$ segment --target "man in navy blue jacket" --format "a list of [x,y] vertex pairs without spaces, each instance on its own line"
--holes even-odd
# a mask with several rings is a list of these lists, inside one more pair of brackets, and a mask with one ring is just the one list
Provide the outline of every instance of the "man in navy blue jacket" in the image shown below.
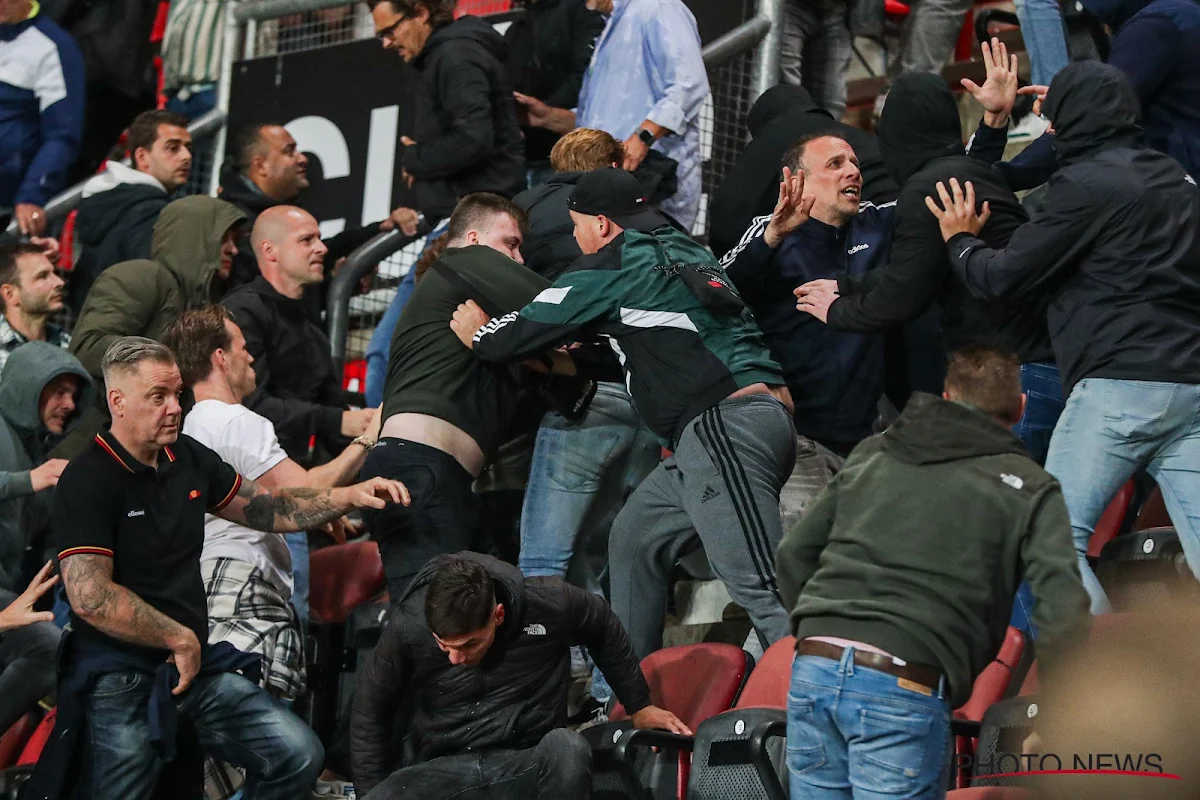
[[46,229],[44,206],[53,195],[65,187],[68,170],[78,153],[82,130],[84,95],[84,68],[81,54],[73,39],[43,13],[33,0],[16,0],[0,4],[0,143],[0,218],[11,213],[24,235],[40,236]]
[[855,444],[870,435],[884,381],[883,333],[858,333],[835,331],[796,309],[794,288],[816,279],[833,279],[844,273],[857,277],[887,261],[894,202],[880,206],[860,202],[863,179],[855,149],[843,138],[833,133],[818,133],[800,138],[787,152],[778,201],[772,214],[754,219],[739,243],[722,260],[723,267],[753,311],[774,358],[781,363],[795,404],[794,420],[799,437],[796,466],[780,501],[785,515],[802,514],[809,501],[823,490]]

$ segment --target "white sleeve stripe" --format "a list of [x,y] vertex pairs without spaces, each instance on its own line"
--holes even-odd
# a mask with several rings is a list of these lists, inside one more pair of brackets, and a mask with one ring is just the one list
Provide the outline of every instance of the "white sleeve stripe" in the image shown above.
[[508,324],[514,321],[519,315],[519,311],[515,311],[498,318],[494,318],[480,328],[473,337],[473,342],[479,342],[483,336],[493,333]]
[[887,208],[895,207],[898,201],[894,200],[889,202],[880,204],[876,204],[870,201],[862,201],[860,204],[860,211],[870,208],[879,210]]
[[741,252],[755,239],[762,236],[771,219],[771,214],[754,218],[749,227],[737,245],[722,257],[720,262],[722,267],[730,266]]

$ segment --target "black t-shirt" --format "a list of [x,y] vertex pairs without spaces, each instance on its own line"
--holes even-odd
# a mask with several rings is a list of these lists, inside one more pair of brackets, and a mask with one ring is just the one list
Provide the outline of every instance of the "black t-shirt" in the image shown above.
[[[199,566],[204,539],[205,513],[218,511],[233,499],[241,485],[241,476],[215,453],[184,434],[160,452],[157,470],[134,460],[109,431],[97,435],[85,451],[70,462],[61,477],[55,495],[52,530],[59,561],[76,554],[104,555],[113,558],[113,582],[131,591],[160,612],[193,630],[202,644],[208,640],[207,603]],[[165,652],[120,642],[98,631],[71,613],[72,627],[82,635],[98,638],[140,655],[166,657]]]
[[[457,306],[468,299],[466,293],[433,268],[423,276],[397,322],[391,345],[383,406],[383,420],[397,413],[420,413],[446,420],[472,436],[488,458],[493,457],[512,414],[517,410],[500,392],[510,368],[506,365],[490,364],[474,357],[449,326]],[[549,281],[491,248],[480,245],[448,249],[439,260],[502,311],[519,311],[550,285]]]

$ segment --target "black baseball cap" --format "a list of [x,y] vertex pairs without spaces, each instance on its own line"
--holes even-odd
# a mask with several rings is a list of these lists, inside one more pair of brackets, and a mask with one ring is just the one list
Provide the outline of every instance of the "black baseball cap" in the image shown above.
[[577,213],[593,216],[604,216],[623,228],[648,232],[670,224],[666,218],[649,204],[637,179],[624,169],[609,167],[589,172],[580,177],[568,199],[568,208]]

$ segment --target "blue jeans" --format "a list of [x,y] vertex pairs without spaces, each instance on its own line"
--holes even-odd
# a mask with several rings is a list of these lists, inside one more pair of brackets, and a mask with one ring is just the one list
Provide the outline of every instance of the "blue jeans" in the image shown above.
[[293,591],[290,601],[300,620],[302,631],[307,634],[309,619],[310,552],[308,538],[306,532],[284,534],[284,538],[291,556],[293,581]]
[[[227,673],[198,677],[178,702],[180,713],[190,720],[204,753],[247,770],[245,800],[290,800],[308,796],[322,767],[323,749],[315,733],[291,712],[280,707],[265,691],[238,675]],[[86,796],[96,800],[150,797],[164,764],[156,749],[149,745],[149,700],[154,684],[153,676],[131,671],[110,673],[97,680],[88,699],[88,721],[93,762],[93,784]]]
[[[1040,465],[1044,465],[1054,429],[1065,405],[1062,390],[1061,377],[1057,366],[1052,363],[1026,363],[1021,365],[1021,384],[1028,401],[1021,421],[1011,430],[1025,445],[1031,457]],[[1029,636],[1036,636],[1036,630],[1032,620],[1034,600],[1030,586],[1023,580],[1014,599],[1010,624]]]
[[1068,64],[1065,28],[1058,0],[1015,0],[1015,8],[1031,66],[1031,83],[1038,85],[1049,85],[1055,74]]
[[1142,468],[1157,482],[1191,570],[1200,577],[1200,385],[1094,378],[1086,378],[1074,386],[1051,442],[1045,469],[1060,482],[1071,522],[1084,585],[1091,598],[1094,615],[1113,610],[1085,556],[1094,527],[1122,484]]
[[839,661],[813,656],[799,656],[794,660],[788,706],[786,763],[789,771],[790,797],[808,800],[873,800],[877,798],[943,798],[947,788],[951,756],[950,714],[944,684],[932,696],[900,687],[896,676],[853,664],[853,648],[847,647]]
[[[382,404],[386,381],[391,342],[395,327],[405,306],[415,290],[415,263],[399,284],[396,293],[378,324],[369,341],[365,355],[366,371],[364,394],[367,406],[371,408],[377,408]],[[444,234],[450,222],[446,219],[438,224],[426,239],[426,249],[434,239]]]
[[526,576],[561,576],[578,586],[597,592],[598,584],[586,561],[585,546],[592,533],[606,533],[626,498],[660,461],[661,449],[655,437],[643,426],[623,385],[601,382],[584,418],[574,424],[553,411],[545,416],[536,437],[530,474],[522,511],[519,567]]

